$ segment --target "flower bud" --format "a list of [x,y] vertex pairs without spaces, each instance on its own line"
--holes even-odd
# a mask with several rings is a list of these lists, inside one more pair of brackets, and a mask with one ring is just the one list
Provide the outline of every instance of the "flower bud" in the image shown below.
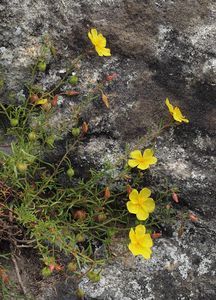
[[75,272],[77,270],[77,266],[76,262],[70,262],[67,266],[68,271],[73,272]]
[[55,141],[55,137],[52,135],[50,136],[48,136],[46,140],[46,142],[49,146],[53,147],[53,145]]
[[52,273],[53,272],[49,269],[51,268],[45,267],[42,269],[42,275],[45,277],[47,277],[51,275]]
[[44,61],[40,61],[37,66],[38,70],[41,72],[45,72],[46,68],[46,62]]
[[106,219],[107,221],[107,217],[105,213],[101,213],[95,216],[95,221],[99,223],[103,223]]
[[77,85],[78,81],[78,77],[75,75],[73,75],[69,77],[68,82],[72,85]]
[[85,236],[83,234],[79,233],[78,233],[75,238],[76,242],[80,242],[80,243],[85,241]]
[[28,167],[26,163],[19,162],[16,164],[16,168],[17,168],[19,172],[23,173],[27,170],[27,166]]
[[71,130],[73,136],[76,137],[78,137],[80,134],[80,128],[76,127],[78,128],[72,128],[72,132]]
[[106,187],[104,191],[104,197],[105,199],[109,199],[111,195],[111,193],[109,187]]
[[75,173],[73,168],[69,168],[67,171],[67,175],[69,178],[73,177]]
[[97,282],[100,281],[100,274],[93,271],[89,271],[87,274],[88,279],[93,282]]
[[32,96],[31,94],[30,101],[32,103],[33,103],[37,101],[38,99],[39,101],[39,98],[37,94],[33,94]]
[[128,194],[130,194],[132,191],[133,190],[131,186],[128,184],[126,188]]
[[50,264],[49,267],[50,271],[53,272],[55,268],[55,265],[54,264]]
[[178,195],[174,192],[172,194],[172,198],[174,202],[179,203]]
[[76,293],[77,297],[81,300],[84,300],[84,294],[85,296],[83,289],[82,291],[79,287],[76,291]]
[[198,217],[192,213],[189,213],[189,219],[193,222],[197,222],[198,221]]
[[11,118],[13,119],[10,119],[10,124],[12,127],[16,127],[18,125],[19,121],[19,120],[15,118]]
[[82,127],[82,131],[83,133],[87,133],[89,128],[88,124],[85,122],[83,122]]
[[78,220],[82,220],[86,219],[87,215],[86,211],[79,209],[81,210],[76,210],[73,215],[74,219]]
[[37,138],[37,136],[35,132],[33,131],[29,133],[28,136],[29,140],[31,141],[35,141]]
[[163,234],[159,232],[157,233],[155,232],[151,234],[151,238],[154,239],[160,238],[162,235]]

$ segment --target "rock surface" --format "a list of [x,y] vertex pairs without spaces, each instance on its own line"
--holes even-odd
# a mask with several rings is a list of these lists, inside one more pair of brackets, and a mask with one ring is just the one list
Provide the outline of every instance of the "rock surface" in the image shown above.
[[[84,90],[86,81],[96,81],[115,71],[119,76],[106,92],[110,95],[111,109],[107,110],[102,104],[92,103],[86,116],[90,126],[89,142],[84,147],[79,149],[83,166],[102,163],[107,159],[114,161],[119,154],[123,153],[126,142],[132,145],[150,129],[155,129],[161,118],[166,118],[167,111],[163,102],[168,96],[175,105],[179,105],[186,116],[190,119],[190,123],[171,130],[157,139],[156,154],[160,163],[151,170],[152,184],[162,184],[162,179],[167,178],[168,182],[178,187],[181,193],[181,210],[189,209],[198,216],[198,223],[185,222],[182,237],[177,236],[181,225],[179,220],[170,235],[155,242],[153,259],[145,262],[140,258],[133,258],[128,251],[126,256],[121,256],[103,270],[101,283],[93,284],[84,278],[80,285],[86,291],[86,299],[116,300],[179,299],[216,299],[215,254],[215,233],[216,223],[214,218],[216,211],[215,201],[216,189],[215,185],[216,153],[215,131],[216,125],[216,25],[216,4],[214,0],[199,1],[163,0],[152,1],[144,0],[56,0],[2,0],[0,4],[0,74],[4,84],[0,91],[2,101],[9,103],[11,92],[20,95],[31,73],[30,68],[36,59],[42,35],[48,34],[57,47],[58,54],[56,61],[50,60],[47,76],[48,80],[42,77],[41,82],[45,87],[53,84],[58,78],[59,71],[79,53],[90,46],[87,36],[88,29],[95,27],[105,35],[112,52],[112,58],[102,58],[92,55],[83,60],[80,67],[79,76]],[[72,299],[71,285],[57,285],[57,295],[44,286],[43,294],[36,299],[57,300]],[[57,118],[59,124],[66,119],[66,129],[70,127],[70,102],[58,111]],[[117,244],[127,243],[119,240]]]

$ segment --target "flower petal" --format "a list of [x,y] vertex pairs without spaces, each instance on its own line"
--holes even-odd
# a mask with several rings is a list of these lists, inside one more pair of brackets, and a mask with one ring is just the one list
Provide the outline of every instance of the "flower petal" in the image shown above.
[[130,243],[128,246],[129,250],[131,251],[134,256],[139,255],[142,250],[141,247],[138,246],[138,244]]
[[140,256],[141,255],[146,259],[150,259],[151,257],[152,252],[151,249],[147,248],[142,248],[140,252]]
[[97,41],[97,35],[98,37],[97,30],[96,29],[92,29],[88,32],[88,36],[91,41],[93,45],[96,45]]
[[154,211],[155,207],[155,203],[153,199],[151,198],[149,198],[144,202],[143,207],[144,209],[150,213]]
[[140,224],[141,225],[137,225],[135,228],[135,233],[138,238],[143,237],[145,234],[146,230],[145,226]]
[[130,213],[136,214],[137,213],[139,209],[139,205],[135,204],[134,204],[130,201],[128,201],[126,205],[127,205],[127,208]]
[[99,56],[103,56],[103,48],[99,47],[98,48],[96,44],[95,46],[95,49]]
[[92,30],[91,28],[91,33],[93,38],[96,39],[98,37],[98,33],[96,29],[94,27]]
[[103,48],[103,55],[106,56],[111,56],[111,53],[109,48]]
[[170,102],[168,98],[166,98],[165,103],[166,104],[168,108],[170,113],[173,114],[174,108],[172,104]]
[[150,234],[145,234],[145,240],[144,238],[145,247],[148,247],[149,248],[153,246],[153,242],[151,237]]
[[151,195],[151,190],[147,188],[144,188],[140,191],[140,195],[141,197],[146,199],[147,198]]
[[143,154],[143,158],[147,158],[152,157],[154,153],[153,150],[148,148],[148,149],[145,150]]
[[153,156],[154,157],[152,157],[148,159],[148,163],[151,165],[156,163],[157,162],[157,158]]
[[100,33],[97,38],[97,46],[103,48],[107,47],[106,46],[106,38]]
[[137,167],[139,169],[144,170],[149,168],[149,163],[143,162],[144,163],[139,163]]
[[134,230],[135,229],[131,228],[129,233],[129,237],[132,243],[136,243],[136,239]]
[[135,150],[131,152],[130,155],[131,158],[139,160],[143,160],[141,159],[143,158],[140,150]]
[[47,99],[40,99],[34,102],[36,103],[34,104],[39,105],[43,105],[49,102],[48,101]]
[[174,108],[173,117],[174,119],[179,122],[183,122],[181,121],[188,123],[189,121],[189,120],[185,118],[182,114],[180,109],[177,107]]
[[149,213],[141,207],[139,207],[139,209],[137,213],[136,214],[138,220],[145,220],[149,217]]
[[137,190],[135,189],[134,188],[130,194],[129,193],[129,198],[134,204],[138,204],[138,196],[139,194]]
[[136,167],[139,163],[139,162],[133,159],[129,159],[128,161],[128,165],[132,168]]

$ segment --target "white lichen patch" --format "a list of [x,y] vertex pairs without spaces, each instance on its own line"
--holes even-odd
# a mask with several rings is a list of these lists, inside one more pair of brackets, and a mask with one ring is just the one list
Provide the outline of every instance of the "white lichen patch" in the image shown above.
[[[85,158],[85,155],[89,155],[92,157],[97,157],[97,164],[101,166],[104,164],[108,163],[114,165],[119,161],[119,157],[122,155],[122,151],[118,143],[112,140],[108,139],[104,137],[98,137],[95,139],[91,139],[88,144],[87,144],[83,150],[79,149],[82,151],[81,154],[82,157]],[[84,152],[84,155],[82,155],[82,152]]]
[[200,264],[197,271],[198,271],[199,276],[204,274],[208,273],[210,268],[212,264],[212,260],[211,260],[208,258],[203,258],[203,259]]

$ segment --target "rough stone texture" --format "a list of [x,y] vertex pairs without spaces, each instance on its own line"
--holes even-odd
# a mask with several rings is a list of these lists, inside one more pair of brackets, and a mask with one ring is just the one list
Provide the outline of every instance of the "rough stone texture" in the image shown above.
[[[23,82],[29,78],[30,66],[35,59],[42,35],[48,33],[57,46],[58,54],[56,61],[50,61],[48,82],[42,77],[41,82],[46,86],[56,81],[60,70],[83,49],[90,46],[86,34],[89,28],[95,27],[106,36],[113,55],[111,58],[100,58],[93,55],[82,61],[80,68],[81,89],[85,91],[86,80],[96,81],[113,71],[118,73],[118,78],[106,92],[110,94],[111,108],[109,112],[102,104],[94,103],[90,106],[86,117],[91,129],[88,143],[84,147],[79,149],[83,167],[97,163],[103,163],[107,158],[114,162],[116,157],[124,151],[125,142],[135,144],[136,140],[158,124],[159,120],[167,115],[163,100],[168,96],[175,105],[179,105],[190,120],[189,125],[182,125],[161,136],[157,141],[156,154],[160,163],[151,170],[152,185],[162,183],[162,179],[166,178],[180,189],[182,210],[189,209],[197,214],[199,222],[185,224],[185,231],[180,238],[177,234],[180,224],[176,224],[176,232],[155,242],[153,259],[147,262],[139,258],[133,259],[129,254],[106,266],[100,283],[92,284],[85,279],[80,285],[86,292],[86,299],[132,300],[151,299],[216,299],[215,260],[215,197],[216,193],[215,182],[215,173],[216,161],[215,156],[216,100],[216,4],[214,0],[191,1],[173,0],[162,1],[132,0],[61,0],[57,1],[51,0],[2,0],[0,4],[0,45],[1,69],[5,82],[1,99],[8,102],[8,91],[20,92],[23,88]],[[70,285],[57,286],[57,296],[45,294],[37,299],[70,299]],[[57,119],[60,124],[65,118],[70,129],[70,111],[72,103],[66,103],[63,109],[59,109]]]

